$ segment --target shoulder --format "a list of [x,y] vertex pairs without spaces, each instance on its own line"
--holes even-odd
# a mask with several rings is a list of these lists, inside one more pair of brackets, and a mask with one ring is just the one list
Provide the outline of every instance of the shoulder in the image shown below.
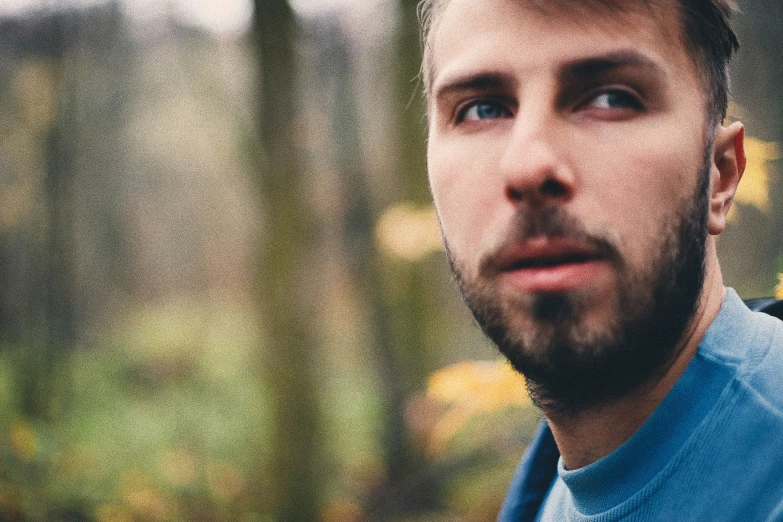
[[737,373],[737,378],[753,392],[758,395],[758,400],[765,404],[783,418],[783,389],[780,385],[780,379],[783,374],[783,321],[777,318],[762,312],[750,312],[747,317],[753,324],[746,342],[747,346],[745,352],[746,356],[740,363]]
[[738,296],[734,290],[728,289],[727,296],[719,313],[708,330],[700,346],[700,352],[707,357],[718,361],[722,365],[731,367],[735,378],[735,385],[745,390],[757,405],[783,417],[783,389],[780,385],[780,377],[783,373],[783,321],[766,313],[752,311]]

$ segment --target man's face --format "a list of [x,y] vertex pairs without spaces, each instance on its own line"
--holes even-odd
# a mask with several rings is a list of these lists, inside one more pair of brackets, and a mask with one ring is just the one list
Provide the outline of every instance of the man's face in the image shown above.
[[616,398],[652,376],[669,361],[695,308],[703,279],[706,203],[705,97],[697,69],[682,44],[675,2],[668,10],[652,11],[630,7],[624,13],[571,11],[551,5],[542,10],[520,0],[452,0],[434,28],[428,156],[430,181],[451,263],[467,301],[484,328],[527,379],[541,401],[576,408]]

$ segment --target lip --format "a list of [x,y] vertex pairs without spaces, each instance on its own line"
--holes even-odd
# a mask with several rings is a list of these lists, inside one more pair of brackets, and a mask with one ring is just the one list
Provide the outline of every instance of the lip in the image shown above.
[[573,290],[585,287],[596,282],[600,277],[602,272],[609,268],[609,262],[599,249],[590,245],[565,239],[536,238],[503,251],[498,259],[498,267],[501,275],[515,287],[526,292],[552,292]]

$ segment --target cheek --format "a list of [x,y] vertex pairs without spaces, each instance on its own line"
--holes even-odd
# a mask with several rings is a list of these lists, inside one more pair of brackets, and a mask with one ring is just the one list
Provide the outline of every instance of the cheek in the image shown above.
[[597,185],[585,191],[594,195],[584,215],[604,216],[605,223],[610,224],[622,241],[628,261],[635,266],[644,265],[657,256],[664,240],[661,236],[671,223],[677,220],[685,207],[691,204],[699,181],[701,162],[691,148],[687,150],[680,144],[667,143],[657,147],[635,147],[632,153],[619,154],[603,163],[604,176],[596,179]]
[[453,253],[462,259],[471,252],[478,250],[484,231],[492,229],[491,223],[497,214],[498,193],[496,185],[496,177],[491,174],[491,166],[483,158],[468,154],[456,147],[431,147],[428,154],[428,163],[429,179],[434,200],[444,234]]
[[591,170],[604,173],[603,183],[614,193],[622,196],[616,204],[641,208],[660,209],[665,212],[667,207],[677,203],[685,193],[690,194],[695,187],[702,164],[703,149],[702,138],[685,121],[677,125],[667,120],[659,121],[654,120],[647,125],[628,128],[621,135],[603,136],[603,144],[596,142],[592,144],[599,153],[585,156],[591,164]]

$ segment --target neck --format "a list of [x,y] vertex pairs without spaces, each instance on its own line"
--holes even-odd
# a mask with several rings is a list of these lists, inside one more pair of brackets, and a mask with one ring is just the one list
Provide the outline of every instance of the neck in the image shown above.
[[570,415],[560,415],[553,412],[544,411],[567,469],[576,469],[589,465],[615,450],[636,432],[663,400],[683,373],[695,354],[701,341],[709,326],[717,315],[725,297],[726,290],[723,283],[713,240],[709,237],[707,248],[707,261],[705,282],[700,295],[698,308],[683,336],[676,356],[662,375],[619,400]]

